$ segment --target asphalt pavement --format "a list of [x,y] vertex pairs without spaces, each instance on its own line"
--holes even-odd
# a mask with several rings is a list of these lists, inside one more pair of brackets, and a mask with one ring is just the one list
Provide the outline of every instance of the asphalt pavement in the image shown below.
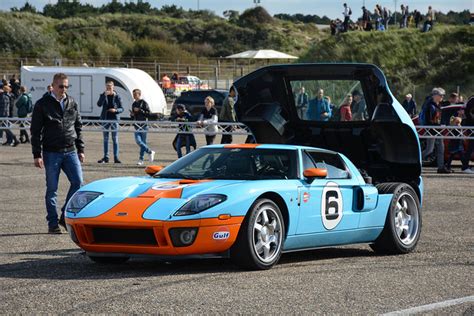
[[[101,265],[91,262],[66,234],[58,235],[47,235],[44,200],[45,182],[44,171],[34,168],[30,145],[23,144],[15,148],[0,146],[0,314],[77,313],[137,314],[142,313],[186,313],[307,314],[381,314],[399,311],[441,315],[474,315],[474,176],[461,174],[457,165],[455,174],[439,175],[432,168],[424,169],[425,192],[422,235],[416,252],[398,256],[379,256],[374,254],[366,244],[329,248],[283,255],[280,263],[269,271],[241,271],[227,259],[178,260],[170,262],[153,258],[135,258],[122,265]],[[85,181],[90,182],[101,178],[126,175],[142,175],[144,168],[136,166],[138,151],[131,133],[120,135],[122,164],[96,164],[103,154],[101,133],[85,133],[86,145],[86,162],[83,167]],[[171,147],[172,135],[149,134],[150,145],[157,153],[157,164],[167,165],[177,158]],[[58,205],[63,203],[68,187],[67,179],[61,175]],[[197,136],[199,145],[204,144],[204,135]],[[449,301],[457,299],[454,305],[449,305]],[[412,308],[426,306],[417,310]]]

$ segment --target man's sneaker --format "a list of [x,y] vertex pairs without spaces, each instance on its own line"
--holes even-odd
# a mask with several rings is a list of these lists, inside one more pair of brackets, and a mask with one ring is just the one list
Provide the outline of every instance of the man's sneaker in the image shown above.
[[118,158],[114,158],[114,163],[116,163],[121,164],[122,163]]
[[104,157],[96,162],[101,163],[108,163],[109,162],[109,158],[108,157]]
[[11,142],[11,146],[14,147],[18,146],[20,143],[18,140],[15,140],[12,144]]
[[48,230],[48,234],[62,234],[61,229],[60,230],[59,226],[54,226],[56,227],[50,227]]
[[144,164],[143,160],[139,160],[137,163],[138,166],[142,166]]
[[470,169],[472,168],[469,168],[462,170],[462,173],[469,174],[474,174],[474,170]]
[[154,161],[155,153],[156,152],[152,150],[149,154],[149,161],[152,162]]
[[439,168],[437,171],[438,174],[450,174],[451,172],[447,169],[443,167],[444,168]]

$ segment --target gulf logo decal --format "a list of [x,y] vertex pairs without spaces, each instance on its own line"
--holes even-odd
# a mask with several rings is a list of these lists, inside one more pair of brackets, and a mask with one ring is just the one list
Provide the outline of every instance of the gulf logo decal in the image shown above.
[[305,203],[309,201],[310,197],[310,194],[308,192],[304,192],[303,195],[303,202],[305,202]]
[[223,241],[227,240],[230,236],[230,232],[228,228],[226,227],[220,227],[219,226],[218,231],[214,232],[212,235],[213,240],[218,241]]
[[330,230],[335,228],[339,224],[342,219],[343,215],[343,203],[342,194],[337,183],[332,182],[328,182],[323,190],[322,194],[321,209],[321,216],[323,225],[326,229]]

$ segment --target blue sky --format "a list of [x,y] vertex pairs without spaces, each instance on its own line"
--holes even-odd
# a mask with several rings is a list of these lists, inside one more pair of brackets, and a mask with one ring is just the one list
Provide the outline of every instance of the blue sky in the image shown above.
[[[260,0],[262,6],[266,8],[271,14],[284,13],[293,14],[298,13],[309,14],[326,15],[332,18],[341,16],[343,0],[339,1],[329,0]],[[157,7],[174,4],[182,7],[186,9],[197,9],[198,3],[201,9],[207,9],[212,11],[221,16],[222,12],[229,9],[236,10],[241,12],[246,9],[252,7],[254,0],[150,0],[149,2],[152,6]],[[456,0],[452,1],[442,0],[419,0],[413,1],[401,0],[397,0],[398,9],[401,3],[406,4],[410,7],[410,10],[418,9],[423,13],[427,12],[427,8],[430,4],[435,10],[445,12],[451,10],[456,11],[469,10],[474,13],[474,0]],[[355,14],[360,15],[360,9],[364,2],[366,7],[372,10],[376,3],[380,4],[394,10],[395,1],[379,0],[380,1],[362,0],[347,0],[348,5],[350,6]],[[27,0],[0,0],[0,10],[8,10],[13,6],[21,7]],[[42,9],[45,4],[57,2],[54,0],[28,0],[38,9]],[[106,0],[81,0],[81,2],[99,6],[109,1]]]

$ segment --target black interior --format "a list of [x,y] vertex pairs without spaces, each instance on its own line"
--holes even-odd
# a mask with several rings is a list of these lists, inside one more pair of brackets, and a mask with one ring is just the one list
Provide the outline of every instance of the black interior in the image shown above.
[[[358,168],[365,170],[375,183],[391,181],[416,182],[421,174],[421,169],[417,136],[409,126],[402,123],[393,108],[393,101],[384,76],[378,68],[372,65],[358,64],[296,64],[265,67],[238,80],[234,84],[238,93],[238,100],[235,108],[240,121],[248,125],[259,143],[274,143],[304,145],[334,150],[347,156]],[[300,120],[297,114],[290,82],[294,80],[312,80],[359,80],[363,90],[369,115],[371,119],[367,121],[341,122],[321,122]]]

